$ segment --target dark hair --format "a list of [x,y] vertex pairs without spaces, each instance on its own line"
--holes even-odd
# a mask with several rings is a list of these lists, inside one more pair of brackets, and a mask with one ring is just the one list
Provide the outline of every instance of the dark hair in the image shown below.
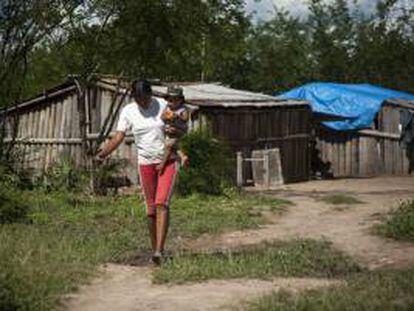
[[152,90],[151,85],[149,81],[144,79],[137,79],[133,81],[131,87],[131,96],[140,98],[150,96],[152,95]]

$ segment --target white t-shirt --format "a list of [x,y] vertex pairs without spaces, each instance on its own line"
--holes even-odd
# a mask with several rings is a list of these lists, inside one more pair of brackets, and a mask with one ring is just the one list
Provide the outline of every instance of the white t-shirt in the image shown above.
[[134,101],[126,105],[121,111],[116,129],[118,131],[126,132],[130,130],[133,133],[138,155],[138,164],[150,164],[159,163],[162,161],[164,153],[164,143],[165,139],[164,134],[164,123],[161,118],[161,114],[168,104],[163,98],[153,98],[148,109],[143,109]]

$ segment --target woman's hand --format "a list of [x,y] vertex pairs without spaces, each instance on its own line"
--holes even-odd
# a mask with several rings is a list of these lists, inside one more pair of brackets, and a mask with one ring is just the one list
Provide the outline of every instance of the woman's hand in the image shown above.
[[99,165],[103,163],[105,159],[105,157],[101,155],[101,151],[99,152],[95,155],[94,160],[98,165],[99,163]]
[[178,151],[181,162],[181,166],[186,168],[187,167],[189,166],[189,157],[182,151],[180,150]]
[[117,131],[112,139],[108,141],[100,151],[95,155],[94,159],[98,164],[102,164],[106,157],[113,151],[121,144],[125,137],[125,132],[121,131]]

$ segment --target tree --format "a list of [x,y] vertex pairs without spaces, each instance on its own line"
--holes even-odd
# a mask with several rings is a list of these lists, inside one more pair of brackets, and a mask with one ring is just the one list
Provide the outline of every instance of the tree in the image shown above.
[[309,5],[310,15],[304,20],[295,19],[287,12],[276,11],[272,20],[257,25],[250,36],[248,54],[249,65],[247,72],[248,88],[266,92],[285,90],[313,80],[349,83],[371,83],[393,88],[414,92],[414,80],[410,78],[414,67],[414,39],[412,35],[414,30],[414,4],[406,8],[398,7],[397,0],[379,1],[377,10],[370,15],[356,9],[351,10],[346,0],[336,0],[329,4],[322,0],[310,0]]
[[248,80],[250,89],[269,93],[282,91],[290,88],[300,83],[304,83],[312,79],[313,63],[310,47],[311,43],[308,30],[305,25],[298,19],[291,16],[288,12],[282,11],[277,11],[273,19],[268,22],[257,25],[249,38],[249,71]]
[[[36,46],[42,42],[47,36],[52,34],[67,22],[67,17],[75,10],[78,5],[76,1],[67,0],[43,1],[11,0],[5,0],[0,3],[0,107],[8,108],[19,103],[24,95],[25,79],[28,72],[28,65],[30,54]],[[19,119],[17,114],[9,114],[7,109],[0,112],[0,164],[9,170],[13,169],[13,162],[14,138],[16,137]],[[12,133],[12,141],[7,141],[4,139]]]

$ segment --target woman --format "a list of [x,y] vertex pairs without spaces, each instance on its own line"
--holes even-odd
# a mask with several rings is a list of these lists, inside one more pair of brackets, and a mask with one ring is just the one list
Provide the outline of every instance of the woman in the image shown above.
[[[163,159],[164,151],[164,124],[161,118],[162,113],[167,105],[164,99],[153,97],[150,83],[145,80],[137,80],[132,83],[131,92],[131,97],[133,101],[125,106],[121,111],[118,122],[115,135],[98,153],[96,157],[98,161],[102,161],[113,151],[119,146],[125,137],[125,133],[130,129],[133,133],[138,155],[138,171],[140,178],[142,190],[146,201],[148,225],[153,253],[152,260],[154,264],[160,264],[163,255],[165,242],[168,230],[169,220],[169,202],[173,188],[177,171],[175,153],[168,161],[162,173],[158,173],[157,167]],[[181,163],[184,167],[188,161],[187,156],[182,152],[180,152]]]

